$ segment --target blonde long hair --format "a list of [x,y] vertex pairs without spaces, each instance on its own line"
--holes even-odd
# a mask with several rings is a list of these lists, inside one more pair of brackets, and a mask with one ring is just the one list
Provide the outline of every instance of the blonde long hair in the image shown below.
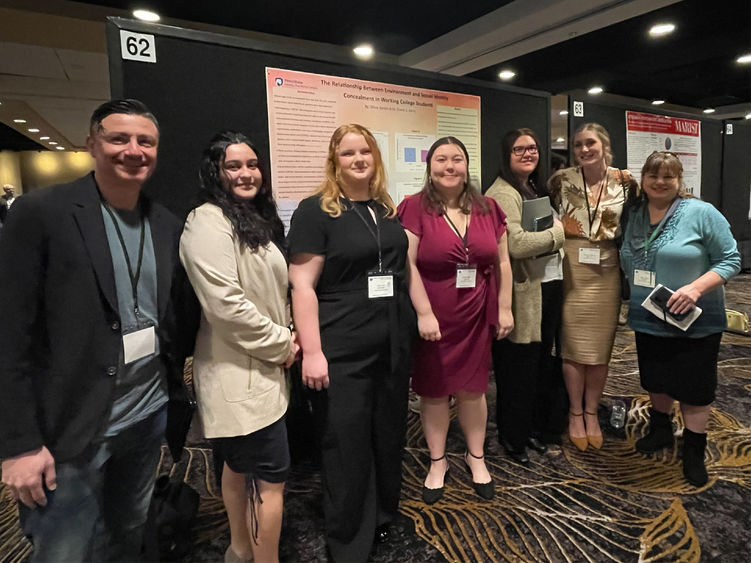
[[342,203],[343,192],[339,182],[339,164],[337,152],[342,139],[346,134],[351,133],[363,136],[372,153],[375,172],[371,180],[369,190],[371,198],[385,208],[389,218],[396,216],[396,208],[389,194],[384,164],[380,150],[374,137],[370,131],[362,125],[352,123],[339,126],[332,135],[329,145],[325,168],[325,179],[316,190],[321,199],[321,209],[331,216],[336,217],[340,216],[345,207]]

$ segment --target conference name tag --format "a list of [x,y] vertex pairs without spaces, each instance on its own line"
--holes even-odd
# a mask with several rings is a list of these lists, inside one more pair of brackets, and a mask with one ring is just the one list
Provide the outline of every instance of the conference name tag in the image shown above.
[[589,264],[596,265],[600,264],[600,248],[579,248],[579,263],[584,264]]
[[456,281],[455,288],[472,288],[476,287],[476,274],[477,270],[475,265],[463,264],[457,264],[456,269]]
[[388,298],[394,296],[394,277],[392,274],[374,273],[368,273],[368,296],[370,299],[379,298]]
[[650,288],[654,288],[656,283],[656,279],[655,272],[646,270],[634,269],[634,284],[638,286]]
[[128,364],[155,353],[155,344],[156,340],[154,326],[149,327],[123,335],[124,364]]

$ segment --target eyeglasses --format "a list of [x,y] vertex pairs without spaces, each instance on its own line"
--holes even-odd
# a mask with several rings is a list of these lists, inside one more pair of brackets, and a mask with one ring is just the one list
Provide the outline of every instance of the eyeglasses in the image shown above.
[[525,146],[514,146],[512,149],[513,154],[518,157],[524,156],[525,152],[529,152],[530,155],[534,155],[538,154],[538,146],[535,144]]

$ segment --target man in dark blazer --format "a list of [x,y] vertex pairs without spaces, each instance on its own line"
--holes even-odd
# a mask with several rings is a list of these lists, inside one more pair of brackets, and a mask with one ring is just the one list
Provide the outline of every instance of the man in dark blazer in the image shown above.
[[182,364],[192,345],[195,323],[178,320],[176,314],[194,310],[192,304],[176,302],[184,288],[177,249],[182,223],[163,207],[145,197],[140,190],[156,167],[159,130],[155,117],[138,100],[114,100],[101,105],[92,116],[87,146],[95,161],[94,172],[69,184],[32,191],[15,202],[0,240],[0,386],[0,455],[3,481],[20,503],[21,523],[34,544],[34,561],[137,560],[166,424],[168,394],[182,389]]

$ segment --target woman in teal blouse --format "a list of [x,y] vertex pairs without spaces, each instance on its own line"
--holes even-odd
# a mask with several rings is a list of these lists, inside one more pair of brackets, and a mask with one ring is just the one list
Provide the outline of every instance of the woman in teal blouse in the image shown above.
[[[723,285],[740,270],[740,255],[726,219],[712,205],[694,198],[683,189],[682,177],[683,167],[677,156],[669,152],[655,152],[649,156],[642,169],[643,200],[631,213],[621,252],[622,265],[631,286],[629,324],[635,332],[641,384],[649,392],[651,403],[649,432],[635,444],[637,451],[650,454],[674,443],[670,415],[674,400],[678,400],[684,420],[683,471],[686,480],[694,486],[706,485],[708,477],[704,462],[707,423],[717,384],[717,360],[722,333],[726,326]],[[700,306],[702,313],[685,332],[653,314],[641,305],[658,283],[674,291],[667,303],[668,314],[685,315]]]

